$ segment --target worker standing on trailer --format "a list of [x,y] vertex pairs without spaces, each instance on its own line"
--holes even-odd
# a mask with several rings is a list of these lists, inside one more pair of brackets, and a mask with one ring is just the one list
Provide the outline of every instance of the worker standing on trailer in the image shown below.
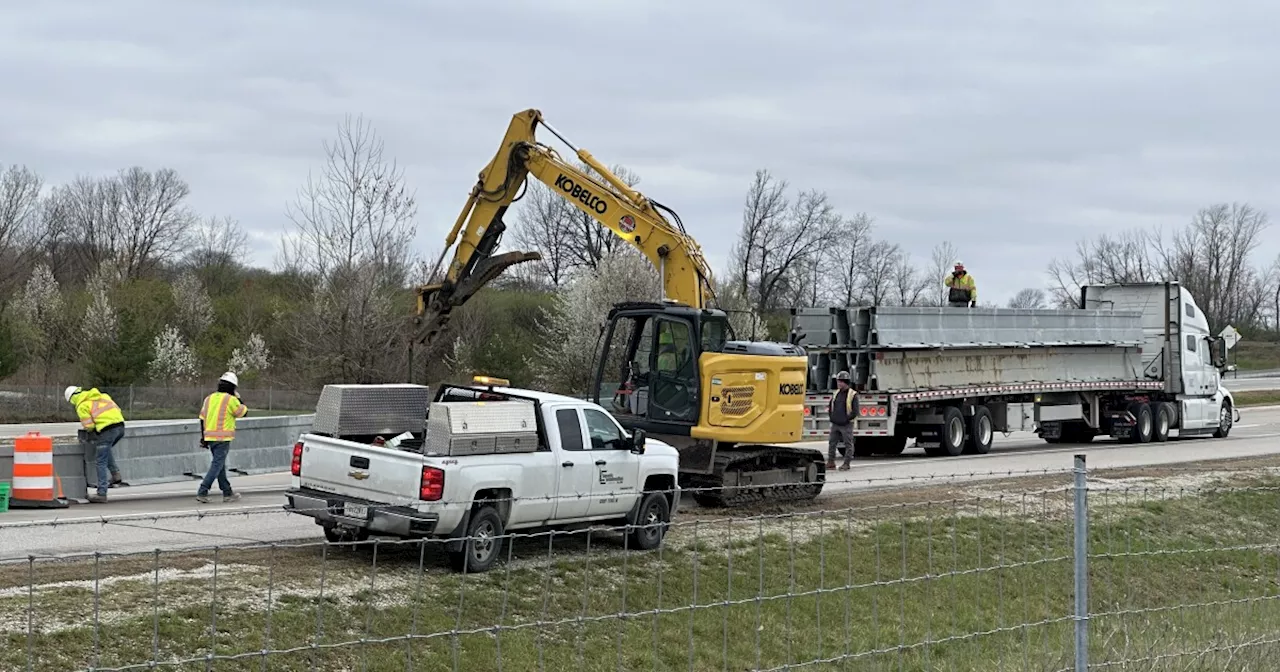
[[88,495],[87,499],[92,503],[106,503],[109,483],[118,483],[122,481],[113,453],[114,446],[123,438],[125,421],[121,410],[111,397],[94,387],[86,391],[76,386],[69,386],[64,391],[64,397],[75,409],[83,428],[88,434],[88,439],[95,447],[95,460],[97,472],[96,493]]
[[953,272],[944,279],[944,284],[948,291],[948,306],[953,307],[976,307],[977,297],[976,284],[972,276],[968,274],[962,261],[957,260],[954,265]]
[[834,376],[838,388],[832,399],[828,408],[830,427],[827,469],[836,469],[835,458],[838,444],[844,443],[844,459],[839,469],[848,471],[854,451],[854,437],[852,431],[853,410],[856,394],[850,386],[850,378],[847,371],[841,371]]
[[224,503],[239,500],[241,496],[233,491],[226,473],[226,461],[231,444],[235,437],[236,419],[247,414],[247,408],[240,400],[238,392],[238,376],[233,372],[227,372],[220,378],[216,391],[205,398],[200,413],[202,428],[201,446],[210,452],[211,464],[198,489],[197,500],[203,503],[209,502],[208,493],[216,479],[223,496]]

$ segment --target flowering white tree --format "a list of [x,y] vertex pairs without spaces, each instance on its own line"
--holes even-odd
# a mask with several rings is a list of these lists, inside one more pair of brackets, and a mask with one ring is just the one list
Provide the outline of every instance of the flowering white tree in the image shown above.
[[242,347],[235,348],[227,364],[229,370],[234,372],[243,377],[250,377],[254,374],[266,371],[270,365],[270,352],[263,338],[258,333],[253,333]]
[[211,326],[214,320],[214,312],[212,302],[200,279],[191,271],[182,274],[174,283],[172,287],[173,296],[177,309],[178,323],[182,333],[188,339],[193,340]]
[[118,331],[118,315],[109,298],[109,292],[121,278],[119,272],[114,264],[105,261],[87,281],[87,288],[90,298],[81,327],[84,348],[90,352],[96,346],[115,342]]
[[168,325],[158,334],[153,343],[153,358],[149,367],[150,379],[168,384],[191,381],[195,378],[199,369],[197,358],[177,327]]
[[594,375],[593,366],[603,321],[613,304],[626,301],[653,300],[659,296],[659,278],[648,261],[632,250],[626,248],[609,253],[601,259],[594,271],[580,273],[570,282],[566,291],[557,298],[555,309],[544,316],[541,325],[545,336],[530,366],[537,381],[549,389],[573,393],[586,392]]
[[60,286],[48,264],[41,263],[34,267],[14,307],[25,331],[21,339],[29,355],[41,362],[43,369],[43,381],[47,383],[60,350],[67,325],[64,310],[64,302]]

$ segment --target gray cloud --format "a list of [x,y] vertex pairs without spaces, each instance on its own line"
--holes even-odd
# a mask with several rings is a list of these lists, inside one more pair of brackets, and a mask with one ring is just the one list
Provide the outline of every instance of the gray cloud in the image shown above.
[[[751,173],[764,166],[797,187],[825,189],[842,210],[876,216],[881,235],[903,245],[923,261],[940,239],[955,241],[989,298],[1007,297],[1023,286],[1042,284],[1044,265],[1080,238],[1132,226],[1181,225],[1200,207],[1216,201],[1245,200],[1280,215],[1274,122],[1279,116],[1280,49],[1271,36],[1280,8],[1264,2],[1085,2],[1054,4],[990,0],[964,3],[702,2],[599,3],[582,0],[476,3],[227,0],[204,4],[81,0],[0,8],[0,79],[10,88],[0,109],[0,162],[29,164],[54,182],[129,165],[174,166],[193,184],[192,204],[206,213],[235,216],[255,232],[256,262],[268,264],[285,223],[284,208],[346,113],[364,113],[376,126],[421,197],[419,251],[437,248],[479,170],[494,152],[511,113],[539,106],[553,125],[606,163],[622,163],[641,174],[640,189],[676,209],[718,266],[727,258]],[[1270,234],[1264,254],[1280,253],[1280,236]]]

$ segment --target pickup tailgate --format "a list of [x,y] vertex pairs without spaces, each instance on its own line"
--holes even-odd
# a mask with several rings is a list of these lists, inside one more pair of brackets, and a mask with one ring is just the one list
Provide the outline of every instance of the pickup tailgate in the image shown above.
[[300,471],[300,485],[304,488],[378,503],[403,504],[418,500],[422,467],[424,458],[422,454],[309,434],[304,434],[302,438],[303,447]]

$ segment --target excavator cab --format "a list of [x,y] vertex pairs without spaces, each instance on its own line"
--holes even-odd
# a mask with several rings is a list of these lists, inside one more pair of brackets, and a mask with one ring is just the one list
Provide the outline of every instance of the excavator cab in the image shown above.
[[692,427],[698,424],[701,405],[699,359],[703,352],[721,352],[732,333],[724,312],[653,303],[626,303],[617,305],[610,311],[602,337],[602,346],[596,370],[593,400],[611,409],[621,424],[630,429],[640,428],[652,433],[688,436]]

